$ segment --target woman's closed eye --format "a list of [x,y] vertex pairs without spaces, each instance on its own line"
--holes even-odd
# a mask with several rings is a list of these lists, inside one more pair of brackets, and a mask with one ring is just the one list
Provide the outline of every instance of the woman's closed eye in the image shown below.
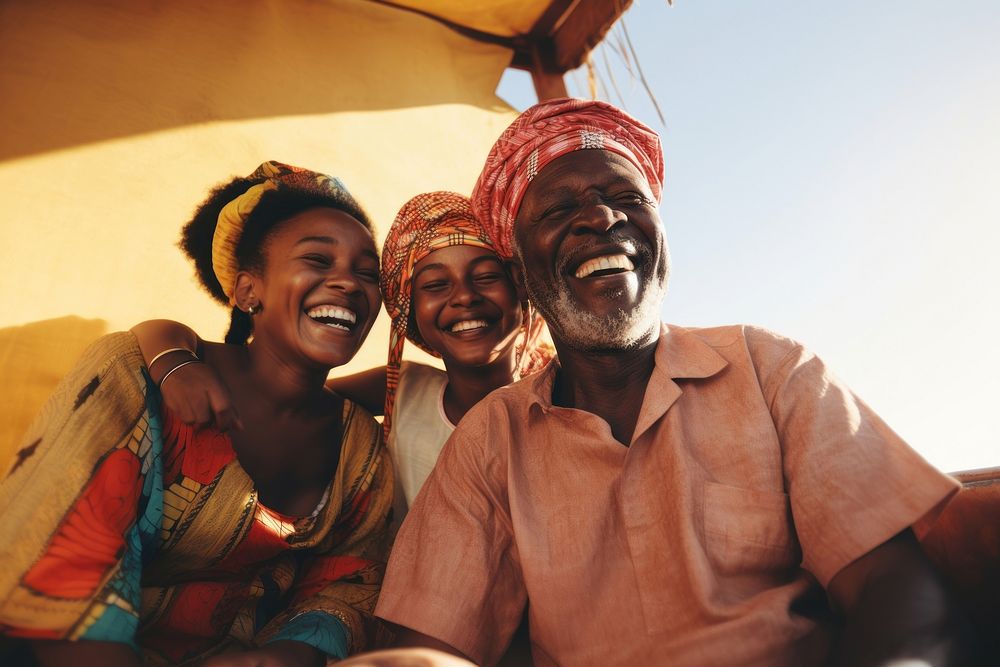
[[301,256],[301,259],[313,265],[325,267],[330,266],[331,262],[330,258],[326,255],[314,253]]
[[379,281],[379,273],[378,269],[366,268],[361,268],[356,270],[357,275],[364,281],[377,284]]
[[440,279],[430,280],[421,283],[418,287],[419,290],[427,292],[435,292],[447,289],[449,284],[447,280]]
[[490,271],[475,274],[473,277],[474,282],[478,284],[491,284],[506,277],[504,274],[498,271]]

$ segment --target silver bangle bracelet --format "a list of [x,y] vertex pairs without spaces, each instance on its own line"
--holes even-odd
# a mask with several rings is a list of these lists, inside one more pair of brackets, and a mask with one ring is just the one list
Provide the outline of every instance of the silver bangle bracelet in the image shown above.
[[199,359],[195,358],[193,359],[187,360],[178,364],[165,373],[163,377],[159,380],[158,387],[162,388],[162,386],[166,379],[170,377],[174,373],[181,368],[188,365],[196,363],[204,363]]
[[147,368],[151,368],[155,363],[163,357],[173,352],[182,351],[186,352],[193,357],[197,358],[195,352],[183,347],[173,347],[162,351],[155,355],[147,365]]

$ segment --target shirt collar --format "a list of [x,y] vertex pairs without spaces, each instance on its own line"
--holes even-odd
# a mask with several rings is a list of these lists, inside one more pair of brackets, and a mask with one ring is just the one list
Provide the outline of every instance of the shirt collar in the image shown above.
[[657,369],[664,368],[669,378],[676,379],[682,378],[689,379],[710,377],[723,369],[728,363],[716,350],[687,328],[663,323],[661,327],[661,333],[655,354]]
[[[654,356],[655,366],[649,381],[642,413],[647,412],[647,407],[655,409],[648,399],[659,394],[669,401],[655,412],[663,413],[676,398],[680,391],[670,391],[671,387],[676,387],[673,379],[691,379],[711,377],[727,366],[728,362],[707,343],[684,327],[661,323],[661,330]],[[558,360],[555,356],[541,371],[525,380],[530,383],[531,402],[547,409],[552,407],[552,392],[555,375],[559,366]]]
[[697,335],[682,327],[661,324],[661,333],[655,354],[655,365],[645,391],[642,405],[632,437],[632,442],[636,441],[664,415],[684,392],[673,379],[697,379],[711,377],[727,366],[727,361]]

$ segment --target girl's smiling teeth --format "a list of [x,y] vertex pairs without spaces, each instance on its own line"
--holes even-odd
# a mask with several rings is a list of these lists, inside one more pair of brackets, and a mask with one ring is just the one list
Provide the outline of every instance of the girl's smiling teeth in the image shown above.
[[634,270],[634,265],[627,255],[623,254],[614,254],[596,257],[586,261],[577,268],[574,275],[579,279],[585,278],[598,272],[602,272],[602,275]]
[[480,319],[473,319],[471,320],[464,320],[457,322],[451,326],[449,330],[453,333],[457,333],[465,331],[483,328],[488,326],[489,324],[486,320]]
[[356,323],[357,319],[356,313],[344,307],[333,305],[320,305],[308,309],[306,313],[313,320],[321,324],[334,328],[350,331],[352,326]]

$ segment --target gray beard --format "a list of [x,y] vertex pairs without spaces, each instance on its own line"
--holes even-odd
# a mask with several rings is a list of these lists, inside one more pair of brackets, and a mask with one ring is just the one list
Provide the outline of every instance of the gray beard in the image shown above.
[[[571,348],[582,352],[623,351],[634,348],[647,341],[651,332],[656,333],[659,329],[661,304],[666,294],[667,279],[669,274],[669,260],[666,255],[664,275],[661,280],[656,276],[647,274],[646,283],[639,286],[641,296],[638,304],[630,312],[621,307],[604,316],[600,316],[584,309],[574,298],[560,271],[553,283],[543,280],[536,283],[524,276],[525,288],[531,301],[542,315],[554,335],[562,342]],[[515,243],[515,253],[524,267],[520,249]],[[608,298],[613,299],[615,295],[609,293]]]

